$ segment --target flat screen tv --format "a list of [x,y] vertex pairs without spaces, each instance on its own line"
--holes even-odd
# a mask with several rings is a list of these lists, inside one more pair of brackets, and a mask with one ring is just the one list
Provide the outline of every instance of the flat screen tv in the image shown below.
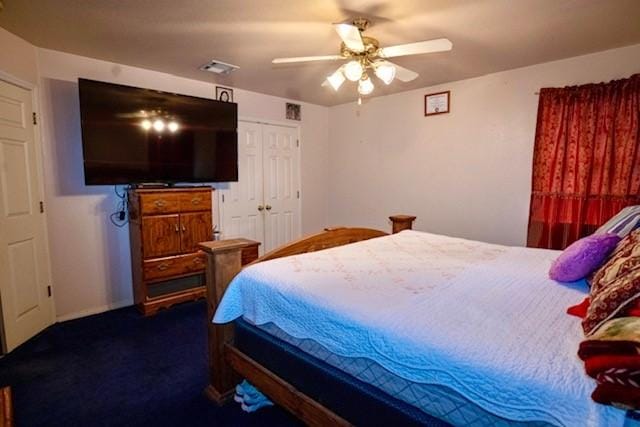
[[83,79],[79,79],[79,89],[85,184],[90,185],[156,183],[228,182],[238,180],[237,128],[237,104]]

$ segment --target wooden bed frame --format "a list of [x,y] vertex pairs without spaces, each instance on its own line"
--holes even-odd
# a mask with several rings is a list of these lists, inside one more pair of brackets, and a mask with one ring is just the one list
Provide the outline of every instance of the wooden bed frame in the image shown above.
[[[332,425],[338,426],[351,424],[349,422],[295,388],[276,374],[267,369],[234,346],[234,333],[233,324],[216,325],[210,322],[230,282],[241,270],[241,250],[251,242],[244,238],[200,243],[200,247],[207,254],[206,287],[208,325],[209,383],[205,390],[206,396],[221,406],[233,395],[235,387],[244,377],[259,389],[275,403],[286,409],[306,424],[319,426]],[[287,256],[311,252],[383,236],[389,234],[375,229],[338,227],[325,229],[325,231],[299,240],[270,252],[255,261],[251,264]],[[411,228],[416,216],[400,215],[390,216],[393,234]]]

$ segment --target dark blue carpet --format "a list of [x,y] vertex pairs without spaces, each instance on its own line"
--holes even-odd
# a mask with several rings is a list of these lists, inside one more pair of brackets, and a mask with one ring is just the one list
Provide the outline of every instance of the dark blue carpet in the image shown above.
[[202,392],[207,383],[206,324],[206,308],[204,302],[182,304],[145,319],[131,307],[54,325],[0,360],[0,385],[10,385],[13,391],[17,427],[42,426],[290,426],[299,424],[280,408],[267,408],[252,414],[243,413],[234,401],[221,408],[206,399]]

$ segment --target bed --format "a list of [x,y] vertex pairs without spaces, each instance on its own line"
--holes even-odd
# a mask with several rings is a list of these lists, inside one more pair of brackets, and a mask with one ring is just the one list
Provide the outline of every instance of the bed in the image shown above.
[[[565,309],[581,299],[588,290],[583,282],[561,285],[546,278],[556,251],[501,246],[409,230],[389,235],[375,230],[338,228],[302,241],[265,257],[270,262],[256,262],[237,274],[240,268],[234,261],[242,242],[206,248],[209,254],[208,281],[210,309],[214,324],[210,325],[211,381],[209,395],[218,402],[226,400],[237,371],[308,424],[368,424],[325,396],[286,370],[295,363],[274,362],[274,357],[260,353],[266,347],[271,355],[281,351],[338,376],[342,375],[368,394],[379,394],[383,406],[396,406],[416,424],[495,425],[620,426],[633,423],[622,410],[591,402],[592,384],[575,353],[582,336],[579,321],[566,315]],[[262,346],[251,345],[251,340],[262,340]]]

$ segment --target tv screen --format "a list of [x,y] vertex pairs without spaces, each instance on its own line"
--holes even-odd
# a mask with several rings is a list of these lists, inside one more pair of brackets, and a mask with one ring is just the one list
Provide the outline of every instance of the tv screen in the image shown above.
[[87,185],[192,182],[217,182],[238,181],[237,130],[237,104],[83,79],[79,79],[80,105],[85,181]]

